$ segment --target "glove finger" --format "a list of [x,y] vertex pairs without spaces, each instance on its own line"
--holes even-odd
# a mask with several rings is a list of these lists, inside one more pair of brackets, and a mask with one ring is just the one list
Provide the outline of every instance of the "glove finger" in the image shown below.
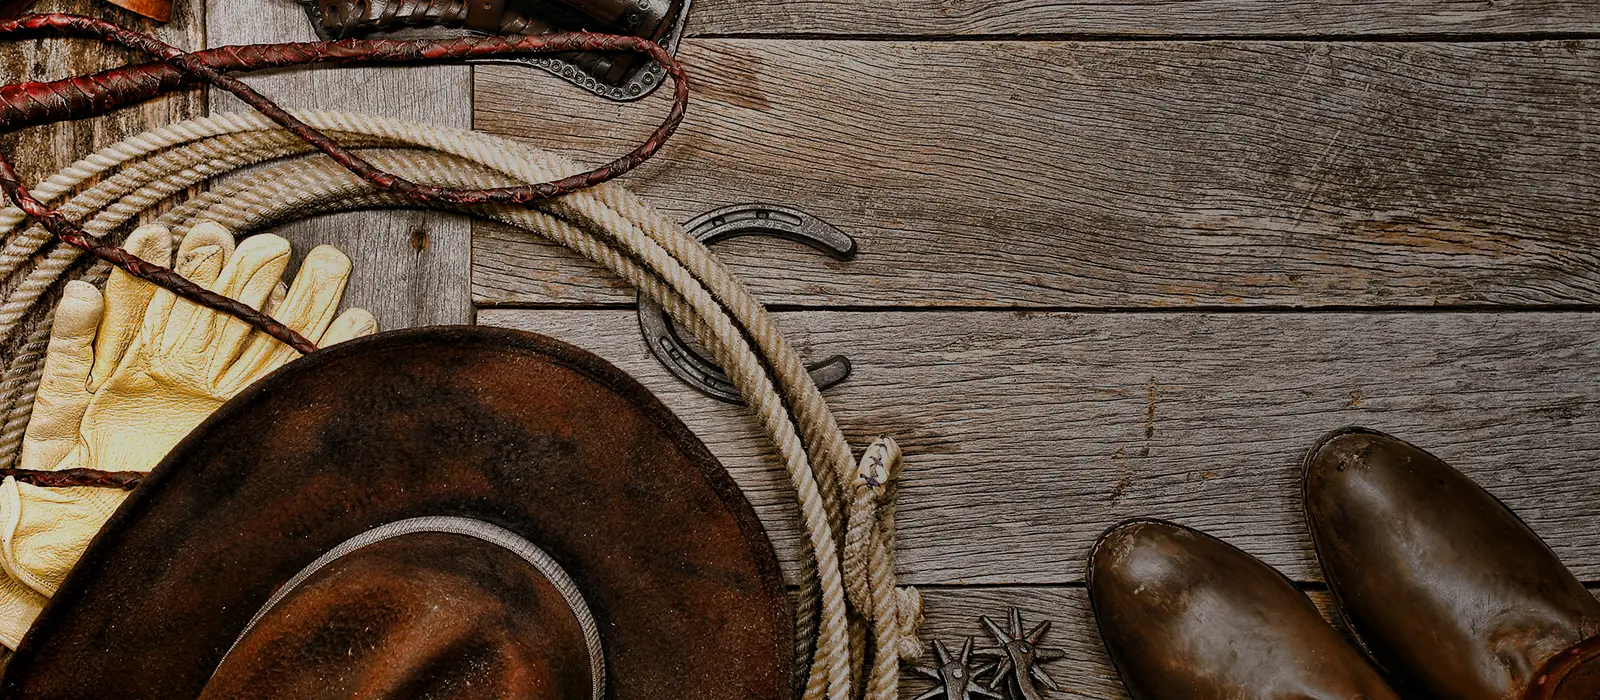
[[[219,225],[211,222],[202,222],[191,229],[180,245],[173,267],[179,274],[208,289],[213,288],[225,264],[232,256],[235,246],[232,234]],[[171,348],[165,345],[168,328],[182,329],[201,307],[191,303],[177,304],[178,298],[171,292],[163,289],[156,293],[145,316],[142,346],[150,350],[165,352]]]
[[[94,346],[94,362],[90,377],[90,391],[98,389],[118,366],[142,327],[143,320],[154,295],[160,288],[153,284],[137,278],[119,269],[113,269],[106,282],[104,298],[105,311]],[[134,230],[124,242],[123,247],[143,260],[162,266],[170,266],[172,258],[172,236],[170,230],[161,225],[147,225]]]
[[219,293],[240,301],[256,309],[260,309],[275,287],[282,282],[283,275],[288,266],[292,251],[290,243],[281,237],[273,234],[262,234],[246,238],[234,251],[217,282],[215,289]]
[[[223,395],[232,396],[254,380],[242,380],[235,376],[243,373],[244,368],[260,361],[262,356],[272,351],[272,345],[279,344],[274,338],[261,333],[254,333],[251,337],[241,357],[228,372],[220,383]],[[280,281],[261,309],[264,314],[279,320],[279,312],[287,296],[288,286]]]
[[27,469],[49,470],[54,468],[76,443],[83,415],[92,397],[88,384],[91,370],[95,363],[94,346],[97,328],[101,326],[106,306],[99,289],[86,282],[75,280],[67,283],[53,320],[43,368],[31,416],[24,435],[20,467]]
[[[38,615],[47,599],[37,592],[11,577],[9,573],[0,572],[0,643],[11,649],[15,649]],[[14,478],[7,478],[0,486],[0,517],[17,512],[16,504],[18,500],[17,483]],[[13,529],[11,524],[0,522],[7,531]],[[9,508],[5,507],[6,502],[10,504]]]
[[[101,488],[44,488],[8,480],[5,489],[0,489],[0,563],[10,575],[30,588],[46,596],[53,595],[66,575],[81,556],[90,541],[126,496],[124,492]],[[15,488],[15,494],[6,494],[11,488]]]
[[280,281],[271,294],[266,302],[262,307],[262,312],[267,315],[275,318],[279,309],[285,300],[288,289],[287,285]]
[[18,647],[22,638],[31,627],[48,599],[7,574],[0,573],[0,643],[12,650]]
[[175,269],[181,274],[204,287],[212,290],[226,262],[232,258],[236,249],[235,238],[227,229],[213,222],[206,221],[193,226],[180,244],[175,263]]
[[330,326],[319,341],[319,348],[326,348],[351,339],[372,335],[378,332],[379,326],[377,319],[367,310],[359,308],[352,308],[340,315]]
[[[348,310],[335,319],[320,339],[313,339],[320,348],[326,348],[344,341],[377,333],[379,329],[379,324],[372,314],[364,309],[354,308]],[[264,368],[252,375],[240,374],[237,380],[227,385],[234,395],[257,379],[297,358],[300,354],[291,347],[275,341],[268,348],[269,354],[255,366]]]
[[[264,234],[248,238],[239,245],[217,283],[218,292],[258,310],[281,280],[290,261],[291,247],[288,241],[276,235]],[[227,314],[209,311],[204,315],[197,317],[193,325],[193,332],[184,342],[184,352],[206,356],[206,378],[215,381],[223,377],[245,348],[253,329],[250,325]]]
[[336,314],[348,282],[352,266],[351,260],[341,251],[331,246],[323,245],[315,248],[306,256],[290,290],[279,320],[309,338],[320,338],[326,331]]
[[[306,257],[275,318],[314,342],[326,332],[336,313],[350,274],[351,262],[347,256],[332,246],[322,245],[312,250]],[[257,379],[293,359],[296,352],[271,336],[257,332],[251,336],[248,345],[224,377],[222,384],[229,391],[241,390]]]

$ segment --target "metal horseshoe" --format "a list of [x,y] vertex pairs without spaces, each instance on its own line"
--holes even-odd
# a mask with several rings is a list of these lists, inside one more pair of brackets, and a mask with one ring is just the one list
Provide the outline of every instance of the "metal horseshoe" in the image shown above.
[[[780,238],[801,243],[841,261],[853,260],[858,250],[855,240],[832,225],[797,209],[769,204],[745,204],[726,207],[702,214],[689,222],[685,228],[693,237],[708,246],[736,237],[757,235]],[[729,403],[742,404],[742,398],[726,374],[713,363],[698,355],[682,339],[660,306],[640,294],[638,298],[638,318],[647,347],[668,370],[688,385],[713,398]],[[836,355],[806,366],[809,373],[820,389],[826,389],[845,380],[851,374],[851,363],[845,356]]]

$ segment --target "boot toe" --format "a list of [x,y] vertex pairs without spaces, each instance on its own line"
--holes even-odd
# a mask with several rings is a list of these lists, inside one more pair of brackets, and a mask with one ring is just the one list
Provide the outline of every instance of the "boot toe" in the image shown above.
[[1101,536],[1092,551],[1088,575],[1089,598],[1106,647],[1131,696],[1139,700],[1182,697],[1194,700],[1293,697],[1393,698],[1375,670],[1327,624],[1310,600],[1289,580],[1239,549],[1194,530],[1163,521],[1139,520],[1118,525]]
[[1308,454],[1303,477],[1306,508],[1322,510],[1350,505],[1352,492],[1365,492],[1371,495],[1381,495],[1373,481],[1383,479],[1391,472],[1409,463],[1408,444],[1384,433],[1356,427],[1336,430],[1320,439]]
[[1305,513],[1319,562],[1339,611],[1367,652],[1407,684],[1429,695],[1474,700],[1500,700],[1520,692],[1545,658],[1582,638],[1593,625],[1600,606],[1522,521],[1480,486],[1433,455],[1396,437],[1365,429],[1347,428],[1323,437],[1306,456],[1303,487]]
[[1170,523],[1159,521],[1130,521],[1108,530],[1096,543],[1091,554],[1088,579],[1091,590],[1135,590],[1156,593],[1166,589],[1183,587],[1187,578],[1180,560],[1185,548],[1193,543],[1195,533]]

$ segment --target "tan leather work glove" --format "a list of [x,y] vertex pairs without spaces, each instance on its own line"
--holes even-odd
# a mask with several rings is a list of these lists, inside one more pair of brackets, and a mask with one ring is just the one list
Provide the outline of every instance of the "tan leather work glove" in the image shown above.
[[[74,302],[65,319],[58,310],[34,414],[23,444],[23,467],[46,469],[89,468],[109,471],[150,470],[186,435],[227,400],[263,376],[298,356],[295,350],[233,318],[194,304],[116,270],[108,281],[103,305],[91,285],[73,285],[63,303]],[[321,246],[308,253],[292,286],[285,288],[280,280],[289,262],[290,244],[275,235],[252,236],[236,247],[231,233],[209,222],[193,228],[180,247],[174,268],[195,282],[267,312],[322,347],[377,331],[372,314],[356,308],[334,318],[351,270],[349,258],[332,247]],[[43,489],[9,479],[0,485],[0,565],[14,579],[40,594],[51,596],[94,535],[126,494],[101,488]],[[0,596],[0,642],[12,644],[8,630],[27,627],[40,602]],[[171,235],[161,227],[143,227],[124,246],[144,258],[165,263]]]
[[[93,361],[93,341],[105,307],[100,291],[88,283],[73,280],[67,284],[53,320],[46,361],[55,371],[42,375],[19,466],[28,469],[50,469],[71,450],[77,439],[77,428],[90,397],[82,382],[73,382],[68,376],[81,373],[86,376]],[[0,573],[0,643],[14,650],[45,602],[45,597],[7,574]],[[144,257],[144,253],[128,246],[129,251]]]
[[[46,352],[46,359],[18,466],[26,469],[53,470],[77,444],[82,417],[96,388],[87,378],[96,367],[96,355],[107,360],[100,376],[108,375],[138,329],[155,287],[117,271],[108,280],[105,296],[97,287],[82,281],[68,282],[56,311]],[[0,644],[15,649],[47,598],[7,574],[0,578]],[[130,235],[123,248],[143,259],[160,264],[171,264],[170,233],[163,227],[142,227]],[[0,487],[7,495],[13,492],[8,483]],[[112,309],[108,316],[106,296],[110,298]]]

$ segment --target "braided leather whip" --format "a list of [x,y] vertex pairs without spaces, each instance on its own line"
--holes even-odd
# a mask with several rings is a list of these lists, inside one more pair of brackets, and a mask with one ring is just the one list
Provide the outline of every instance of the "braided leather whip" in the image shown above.
[[[522,204],[556,197],[606,182],[634,169],[657,152],[682,121],[688,100],[688,79],[681,65],[657,43],[636,37],[580,32],[509,36],[466,37],[444,40],[342,40],[224,47],[191,53],[106,21],[79,15],[53,13],[27,15],[0,23],[0,40],[18,40],[49,36],[87,38],[124,47],[148,55],[158,61],[48,82],[28,82],[0,87],[0,131],[9,132],[26,126],[91,117],[156,97],[198,81],[223,88],[375,187],[426,206],[455,206],[494,203]],[[593,170],[538,184],[486,189],[462,189],[420,185],[378,168],[227,73],[333,62],[352,64],[431,64],[483,57],[545,54],[575,51],[624,52],[643,54],[660,63],[674,83],[674,102],[665,120],[634,150]],[[234,316],[305,354],[318,349],[308,339],[253,307],[206,289],[166,267],[144,261],[119,247],[104,243],[31,195],[5,154],[0,151],[0,188],[21,210],[67,244],[199,305]],[[132,489],[141,475],[80,470],[49,472],[13,469],[0,474],[43,486],[96,486]]]

